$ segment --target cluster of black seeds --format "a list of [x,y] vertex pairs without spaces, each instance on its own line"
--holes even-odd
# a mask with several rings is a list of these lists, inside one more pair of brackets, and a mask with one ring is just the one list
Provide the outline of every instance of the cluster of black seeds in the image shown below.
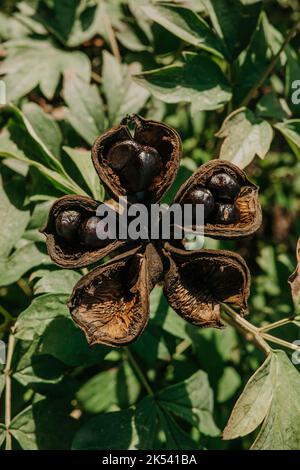
[[[109,239],[108,224],[101,220],[101,218],[96,216],[84,217],[82,213],[76,210],[65,210],[59,213],[56,219],[55,224],[57,234],[65,240],[71,243],[78,242],[87,247],[94,248],[101,248],[105,246],[109,243]],[[102,233],[104,239],[99,238],[97,234],[98,229],[98,233]]]
[[145,191],[149,188],[155,178],[159,173],[161,169],[162,163],[161,157],[155,148],[137,143],[136,141],[128,139],[117,143],[112,146],[107,155],[107,160],[111,168],[116,171],[122,184],[129,194],[136,194],[136,201],[143,200]]
[[235,178],[226,173],[215,173],[208,182],[206,188],[198,186],[194,187],[188,194],[184,200],[184,203],[196,205],[197,204],[203,204],[204,208],[204,218],[205,222],[210,222],[216,224],[222,224],[227,225],[235,223],[239,220],[239,212],[235,204],[235,200],[240,191],[240,186]]

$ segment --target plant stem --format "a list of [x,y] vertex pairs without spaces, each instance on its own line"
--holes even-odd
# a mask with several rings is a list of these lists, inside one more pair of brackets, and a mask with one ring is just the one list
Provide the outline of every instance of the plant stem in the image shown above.
[[4,371],[5,381],[5,415],[6,437],[6,441],[5,450],[12,450],[12,437],[10,432],[11,414],[11,393],[12,395],[11,386],[11,368],[13,353],[15,342],[15,338],[14,334],[12,330],[8,340],[7,357],[6,363]]
[[173,356],[173,359],[179,356],[187,349],[191,346],[191,341],[188,339],[184,339],[184,340],[180,342],[176,348],[175,353]]
[[91,74],[92,79],[97,83],[100,84],[102,83],[102,79],[100,75],[95,72],[92,71]]
[[271,349],[260,333],[260,330],[243,318],[236,312],[232,308],[227,305],[222,303],[222,307],[224,311],[225,311],[227,315],[225,319],[228,323],[238,329],[247,340],[253,343],[267,355],[271,352]]
[[249,103],[255,94],[258,88],[260,88],[268,77],[272,72],[281,54],[296,32],[300,24],[300,20],[298,20],[291,29],[287,35],[283,43],[280,48],[264,71],[262,75],[249,91],[245,98],[241,101],[240,107],[246,107]]
[[281,339],[277,337],[271,335],[267,333],[263,333],[262,336],[264,339],[268,341],[282,346],[290,349],[296,351],[300,352],[300,347],[287,341]]
[[24,293],[26,296],[31,297],[32,295],[32,290],[31,288],[25,280],[21,278],[21,279],[18,280],[17,283],[20,288]]
[[154,393],[148,381],[140,367],[134,357],[129,348],[126,348],[127,356],[127,357],[129,361],[132,365],[138,376],[145,389],[150,396],[154,396]]
[[4,320],[15,321],[14,317],[2,306],[0,304],[0,314],[6,319]]
[[264,326],[260,328],[261,333],[262,332],[265,332],[279,327],[293,322],[293,320],[289,318],[286,318],[279,320],[275,322]]
[[236,312],[232,308],[227,305],[222,303],[222,307],[228,316],[225,319],[225,321],[239,330],[248,341],[252,342],[259,348],[267,355],[271,352],[271,349],[267,342],[268,341],[296,351],[300,351],[300,347],[294,344],[264,332],[268,329],[266,328],[271,329],[271,327],[277,327],[292,321],[288,318],[282,319],[266,327],[258,328],[253,325],[243,318]]

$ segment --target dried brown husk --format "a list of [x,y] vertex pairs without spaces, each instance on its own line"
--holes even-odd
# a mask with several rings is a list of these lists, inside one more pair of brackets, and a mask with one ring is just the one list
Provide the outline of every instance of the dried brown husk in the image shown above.
[[213,175],[217,173],[224,172],[235,178],[241,187],[240,192],[235,201],[235,204],[239,212],[239,219],[236,223],[228,225],[214,223],[207,221],[203,227],[197,227],[198,230],[203,229],[205,235],[220,239],[231,239],[238,238],[250,235],[259,229],[262,222],[262,212],[258,197],[259,188],[248,179],[245,172],[230,162],[217,159],[209,162],[201,166],[186,182],[179,190],[175,198],[174,202],[178,203],[182,203],[189,192],[197,186],[205,188]]
[[169,268],[164,281],[164,292],[169,303],[174,310],[188,322],[201,327],[214,327],[219,328],[223,326],[220,317],[220,303],[232,304],[239,307],[241,316],[247,314],[247,301],[250,289],[250,273],[244,260],[237,254],[223,250],[218,251],[205,249],[192,251],[181,250],[166,243],[165,248],[165,254],[169,260]]
[[46,242],[49,255],[54,262],[63,267],[68,268],[77,268],[89,265],[99,260],[124,246],[127,242],[124,240],[113,240],[106,246],[102,248],[92,248],[84,246],[77,240],[71,243],[65,240],[57,234],[55,226],[56,219],[60,212],[67,210],[78,210],[88,217],[96,214],[96,210],[100,203],[88,197],[75,195],[67,195],[59,199],[55,202],[50,210],[46,226],[40,231],[46,235]]
[[140,336],[147,324],[149,317],[149,293],[162,276],[163,268],[160,257],[151,243],[144,248],[138,247],[115,258],[106,264],[95,269],[83,277],[74,288],[68,304],[73,319],[85,333],[89,345],[100,344],[112,346],[123,346],[132,342]]
[[[179,134],[172,128],[160,122],[151,120],[147,120],[135,115],[131,115],[124,119],[120,125],[114,127],[96,139],[92,149],[92,159],[96,170],[102,182],[109,193],[116,199],[127,194],[126,190],[123,186],[118,175],[109,165],[106,157],[111,146],[116,143],[133,138],[137,142],[143,145],[151,146],[157,150],[162,159],[162,167],[160,172],[154,179],[151,185],[148,189],[148,199],[150,203],[158,202],[172,184],[178,171],[182,148],[181,140]],[[135,125],[134,136],[132,137],[127,124]]]

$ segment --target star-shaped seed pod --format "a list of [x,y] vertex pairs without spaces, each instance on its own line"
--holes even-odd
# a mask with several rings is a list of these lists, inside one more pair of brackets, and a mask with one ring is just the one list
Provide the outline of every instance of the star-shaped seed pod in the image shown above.
[[[89,344],[103,344],[111,346],[123,346],[137,339],[146,327],[149,317],[149,294],[156,284],[163,285],[165,295],[172,308],[187,321],[201,327],[222,327],[220,316],[220,304],[225,303],[237,306],[241,315],[246,315],[250,284],[250,273],[244,260],[238,254],[223,250],[185,250],[183,241],[168,239],[126,240],[110,237],[98,239],[99,231],[108,234],[110,229],[101,217],[96,216],[97,207],[102,203],[87,197],[72,195],[59,198],[51,208],[46,226],[42,231],[46,236],[49,255],[60,267],[79,268],[99,261],[109,255],[109,261],[93,269],[75,285],[68,304],[73,319],[84,332]],[[92,149],[92,160],[101,181],[112,198],[117,201],[120,196],[128,196],[130,203],[141,202],[148,207],[160,201],[175,179],[181,158],[181,140],[177,132],[165,124],[132,115],[125,118],[120,124],[96,139]],[[204,228],[204,233],[212,237],[232,239],[248,235],[257,230],[261,222],[261,210],[258,199],[258,188],[248,180],[244,172],[231,163],[219,160],[213,160],[199,168],[178,191],[174,201],[180,204],[191,203],[193,208],[198,204],[204,204]]]

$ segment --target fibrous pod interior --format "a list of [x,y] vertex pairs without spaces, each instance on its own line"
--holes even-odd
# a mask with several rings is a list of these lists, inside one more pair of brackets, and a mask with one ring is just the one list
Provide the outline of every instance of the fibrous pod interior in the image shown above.
[[163,268],[159,255],[150,243],[143,252],[140,248],[134,249],[95,269],[83,277],[75,286],[68,304],[72,317],[85,333],[89,344],[103,344],[111,346],[119,346],[128,344],[137,338],[143,331],[148,321],[149,313],[149,295],[151,290],[162,275]]
[[169,260],[170,266],[165,278],[164,287],[165,294],[171,307],[187,321],[202,327],[221,327],[220,312],[220,303],[234,304],[240,308],[241,315],[247,314],[247,299],[249,295],[250,281],[250,273],[244,260],[237,254],[222,250],[218,251],[208,250],[185,251],[166,244],[165,253]]
[[[90,198],[83,196],[68,195],[61,198],[56,201],[50,210],[46,227],[41,230],[46,236],[47,249],[50,256],[54,262],[63,267],[72,268],[76,268],[89,265],[99,260],[105,256],[122,247],[127,242],[123,240],[109,240],[99,247],[90,246],[83,243],[80,237],[81,226],[84,221],[96,215],[96,210],[100,203]],[[57,222],[65,211],[73,211],[79,213],[82,219],[82,223],[78,228],[77,234],[71,239],[67,239],[60,234],[58,230]]]
[[[134,203],[140,199],[144,200],[139,192],[134,195],[130,194],[130,189],[126,188],[123,180],[117,168],[122,168],[122,165],[115,154],[113,157],[118,164],[112,165],[108,158],[111,154],[114,145],[117,152],[118,147],[124,153],[124,158],[127,164],[128,157],[126,153],[119,144],[129,140],[133,140],[138,145],[154,149],[159,154],[159,165],[158,172],[147,188],[145,188],[146,200],[149,203],[159,201],[170,186],[174,180],[178,169],[181,156],[181,140],[177,132],[170,127],[162,123],[150,120],[146,120],[136,115],[126,117],[119,126],[115,126],[107,132],[96,139],[92,149],[92,159],[96,170],[104,185],[114,198],[122,196],[128,195],[129,199],[135,196]],[[126,173],[126,179],[134,178],[134,168],[130,169],[133,170]],[[133,136],[130,132],[128,125],[134,126],[134,131]],[[145,165],[151,164],[147,158]],[[147,181],[148,177],[143,180]]]
[[[220,239],[225,238],[235,238],[249,235],[255,232],[260,227],[262,220],[261,208],[258,197],[258,187],[251,182],[249,180],[244,172],[232,163],[225,161],[215,159],[201,166],[198,171],[193,174],[180,189],[175,198],[174,202],[182,204],[190,203],[190,194],[201,188],[210,191],[214,199],[215,209],[209,211],[209,216],[205,218],[203,229],[205,235]],[[216,175],[228,175],[228,198],[226,198],[226,187],[221,183],[219,191],[215,184],[211,183]],[[235,185],[235,181],[240,188],[238,192],[233,191]]]

